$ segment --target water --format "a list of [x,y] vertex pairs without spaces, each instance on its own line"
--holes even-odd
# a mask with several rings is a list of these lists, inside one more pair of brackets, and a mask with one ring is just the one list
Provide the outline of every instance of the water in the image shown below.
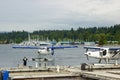
[[[22,62],[23,57],[27,56],[26,57],[30,60],[28,62],[28,66],[35,66],[35,62],[31,61],[31,59],[37,57],[38,55],[37,51],[36,49],[32,50],[34,49],[13,49],[11,44],[3,44],[5,45],[0,45],[0,67],[17,67],[19,63],[20,64],[22,65],[23,61]],[[55,59],[54,64],[54,65],[67,66],[77,66],[81,64],[82,63],[98,63],[98,60],[93,58],[90,58],[88,61],[87,59],[85,55],[84,56],[85,51],[86,50],[82,48],[85,46],[82,45],[80,46],[78,47],[80,48],[76,48],[72,49],[74,48],[68,49],[61,49],[55,50],[55,52],[54,56],[51,56]],[[63,78],[59,79],[53,79],[56,80],[84,80],[82,79],[78,79],[80,78],[75,79]]]
[[[22,60],[25,55],[29,60],[28,62],[28,66],[35,66],[35,62],[31,61],[31,59],[37,57],[38,55],[37,51],[36,49],[32,50],[34,49],[13,49],[11,44],[3,44],[5,45],[0,45],[0,67],[15,67],[19,65],[17,64],[22,64]],[[85,54],[84,56],[85,49],[84,51],[83,46],[79,46],[79,48],[76,48],[72,49],[74,48],[68,49],[61,49],[55,50],[55,52],[54,56],[53,56],[55,60],[54,65],[73,66],[80,65],[82,63],[91,63],[96,62],[96,59],[91,58],[89,61],[87,60]]]

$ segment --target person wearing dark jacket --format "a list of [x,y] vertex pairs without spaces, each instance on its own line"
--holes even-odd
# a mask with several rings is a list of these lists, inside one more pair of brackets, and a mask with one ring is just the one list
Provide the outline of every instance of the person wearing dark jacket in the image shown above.
[[28,60],[25,56],[23,59],[23,66],[27,66],[27,60]]

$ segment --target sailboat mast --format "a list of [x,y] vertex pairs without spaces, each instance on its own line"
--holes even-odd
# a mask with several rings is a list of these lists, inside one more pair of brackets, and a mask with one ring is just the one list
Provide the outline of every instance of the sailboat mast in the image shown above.
[[30,43],[30,34],[28,32],[28,40]]

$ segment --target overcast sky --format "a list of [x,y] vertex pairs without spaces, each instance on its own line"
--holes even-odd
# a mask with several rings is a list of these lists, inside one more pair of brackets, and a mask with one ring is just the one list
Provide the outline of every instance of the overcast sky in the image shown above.
[[65,29],[69,29],[73,28],[76,29],[79,27],[85,27],[104,26],[110,26],[116,24],[120,24],[120,0],[0,0],[0,31],[13,31],[11,30],[19,31],[23,30],[27,31],[42,30],[54,30],[58,29],[62,30]]

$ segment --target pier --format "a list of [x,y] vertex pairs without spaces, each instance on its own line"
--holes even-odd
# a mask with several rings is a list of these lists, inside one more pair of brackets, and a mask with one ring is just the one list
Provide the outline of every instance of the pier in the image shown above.
[[[101,65],[98,70],[98,67],[99,65],[91,67],[93,69],[89,69],[89,65],[88,64],[85,68],[85,70],[80,68],[82,67],[80,66],[53,66],[41,67],[35,68],[37,67],[24,67],[8,68],[0,68],[1,71],[6,70],[9,72],[9,79],[12,80],[36,80],[38,79],[43,80],[47,78],[47,79],[52,78],[67,78],[65,77],[72,78],[85,78],[89,79],[102,80],[120,80],[120,65],[118,65],[116,66],[115,64],[115,68],[108,67],[109,65],[105,66],[107,65]],[[111,65],[113,64],[109,64]]]

